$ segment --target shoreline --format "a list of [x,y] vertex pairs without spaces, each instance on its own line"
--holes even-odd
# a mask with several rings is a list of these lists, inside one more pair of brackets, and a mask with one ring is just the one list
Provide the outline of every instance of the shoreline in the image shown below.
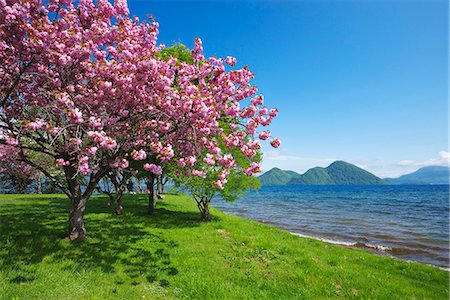
[[[431,264],[418,261],[400,258],[387,253],[387,251],[391,251],[389,247],[383,246],[366,244],[357,242],[351,242],[337,241],[318,237],[310,236],[295,232],[290,231],[284,228],[276,227],[276,228],[284,230],[288,232],[292,235],[304,238],[308,238],[339,246],[349,249],[360,249],[375,255],[380,256],[385,256],[393,258],[402,261],[417,263],[423,264],[429,266],[445,271],[450,272],[450,267],[447,268]],[[384,250],[380,248],[386,248]],[[264,224],[264,222],[260,222]]]
[[214,208],[219,210],[226,214],[228,214],[250,220],[282,230],[299,237],[312,239],[320,241],[338,246],[349,249],[359,249],[372,254],[383,257],[384,256],[396,259],[401,261],[417,263],[433,267],[442,270],[446,271],[450,273],[450,266],[446,267],[420,261],[408,259],[397,257],[388,252],[393,250],[390,247],[381,245],[373,245],[368,243],[360,242],[351,242],[345,241],[335,240],[328,238],[317,236],[309,235],[293,231],[289,228],[283,227],[272,221],[263,221],[249,218],[240,214],[235,214],[230,212],[226,212],[221,209],[214,207]]

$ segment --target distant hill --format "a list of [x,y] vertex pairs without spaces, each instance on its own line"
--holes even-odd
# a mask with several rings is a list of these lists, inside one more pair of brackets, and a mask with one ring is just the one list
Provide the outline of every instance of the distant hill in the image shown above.
[[277,168],[273,168],[259,177],[262,185],[360,185],[387,184],[384,180],[352,164],[342,161],[337,161],[325,168],[317,167],[310,169],[302,175],[292,171],[284,171]]
[[272,169],[264,173],[263,175],[259,176],[259,179],[262,185],[285,185],[289,182],[295,177],[299,176],[301,175],[293,171],[285,171],[278,168],[272,168]]
[[385,178],[386,181],[392,184],[449,184],[449,168],[442,166],[427,166],[429,167],[424,167],[412,173],[401,176],[397,178]]

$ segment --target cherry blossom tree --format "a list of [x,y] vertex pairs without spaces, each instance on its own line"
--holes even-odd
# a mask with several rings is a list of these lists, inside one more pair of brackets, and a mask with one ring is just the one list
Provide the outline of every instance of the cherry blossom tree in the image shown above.
[[7,145],[0,145],[0,173],[7,175],[12,182],[15,189],[15,192],[20,194],[24,193],[28,185],[39,178],[39,171],[32,167],[20,161],[15,148]]
[[[116,0],[114,5],[106,0],[91,1],[51,0],[42,3],[37,0],[0,0],[0,129],[0,143],[15,148],[21,161],[40,171],[68,196],[71,202],[69,221],[69,239],[82,241],[85,237],[84,213],[87,202],[101,179],[114,170],[127,170],[133,161],[144,162],[141,172],[148,172],[150,178],[160,175],[163,166],[177,158],[177,164],[184,174],[200,175],[211,170],[196,168],[195,162],[206,159],[217,161],[224,170],[216,185],[223,185],[227,176],[227,169],[233,168],[234,156],[220,152],[225,148],[236,149],[249,158],[255,157],[260,143],[247,137],[256,135],[258,126],[268,126],[277,113],[276,109],[270,110],[263,105],[263,98],[249,82],[255,75],[247,68],[228,70],[236,64],[236,59],[228,56],[225,60],[213,57],[205,59],[200,39],[196,40],[188,60],[162,52],[163,46],[157,44],[158,22],[146,23],[130,17],[126,1]],[[37,152],[53,160],[57,173],[51,172],[35,158]],[[240,168],[248,177],[259,171],[259,163],[253,162],[245,170]],[[259,132],[259,139],[264,140],[271,136],[268,131]],[[279,147],[279,139],[272,139],[271,146]],[[252,98],[247,106],[241,104],[246,98]]]
[[[72,205],[69,221],[69,237],[73,240],[82,240],[86,237],[83,217],[86,203],[100,180],[113,169],[127,168],[128,161],[125,157],[134,147],[138,148],[150,141],[152,136],[142,135],[152,128],[151,120],[155,121],[166,112],[156,109],[155,104],[165,100],[170,92],[173,74],[166,62],[156,59],[158,24],[141,22],[127,17],[128,9],[125,1],[116,1],[114,6],[105,0],[94,3],[90,1],[46,1],[44,5],[34,0],[0,1],[0,53],[1,61],[0,68],[2,109],[0,118],[3,136],[1,143],[16,147],[22,161],[42,172],[70,198]],[[56,167],[60,168],[64,181],[60,180],[33,159],[33,152],[39,152],[53,158]],[[80,188],[85,177],[89,178],[86,189]],[[156,140],[157,132],[152,137]]]

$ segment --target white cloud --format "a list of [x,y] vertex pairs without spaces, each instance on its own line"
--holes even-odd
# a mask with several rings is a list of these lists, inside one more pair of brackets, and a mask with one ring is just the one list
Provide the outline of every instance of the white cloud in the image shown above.
[[441,151],[438,153],[440,157],[435,158],[431,158],[423,161],[403,160],[398,163],[400,165],[405,166],[409,166],[420,167],[436,165],[441,166],[448,166],[449,164],[450,153],[447,151]]
[[356,163],[353,165],[355,165],[360,168],[367,170],[369,167],[367,164],[360,164]]
[[450,152],[446,151],[440,151],[439,154],[442,159],[447,160],[447,165],[450,158]]
[[291,170],[299,173],[303,173],[309,169],[318,166],[325,167],[332,163],[332,162],[336,160],[335,158],[325,158],[305,157],[286,154],[285,150],[273,150],[264,152],[263,157],[262,167],[264,172],[269,170],[274,167],[277,167],[284,170]]

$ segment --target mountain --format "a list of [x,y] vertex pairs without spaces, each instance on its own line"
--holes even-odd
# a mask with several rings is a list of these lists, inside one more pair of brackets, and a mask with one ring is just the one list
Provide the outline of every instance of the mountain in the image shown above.
[[325,185],[329,184],[330,185],[335,184],[328,173],[326,168],[316,167],[311,169],[310,169],[306,172],[303,174],[293,178],[288,183],[288,185]]
[[384,180],[352,164],[342,161],[337,161],[325,168],[317,167],[310,169],[302,175],[292,171],[286,171],[274,168],[263,174],[259,178],[262,185],[360,185],[387,184]]
[[260,183],[263,185],[285,185],[295,177],[299,176],[301,175],[293,171],[285,171],[278,168],[273,168],[260,176],[259,177]]
[[384,179],[388,182],[392,184],[449,184],[449,168],[442,166],[427,166],[429,167],[424,167],[412,173],[401,176],[397,178],[390,178]]

